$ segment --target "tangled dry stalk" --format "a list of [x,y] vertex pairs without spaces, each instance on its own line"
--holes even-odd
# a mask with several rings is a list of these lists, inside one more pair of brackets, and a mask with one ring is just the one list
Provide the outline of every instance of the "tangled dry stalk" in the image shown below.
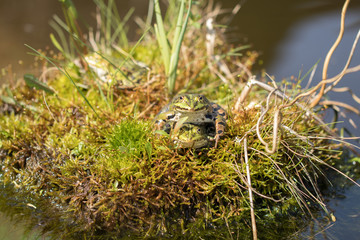
[[[349,68],[350,63],[360,36],[360,29],[356,36],[346,63],[342,71],[332,78],[327,78],[328,67],[333,54],[342,39],[344,32],[344,26],[346,11],[349,4],[350,0],[346,0],[342,9],[339,34],[335,42],[328,52],[324,62],[322,75],[322,79],[316,86],[309,90],[299,94],[293,98],[287,96],[285,92],[281,91],[270,76],[273,86],[269,85],[257,80],[255,76],[249,76],[249,80],[240,95],[235,106],[235,111],[240,111],[244,104],[251,90],[254,85],[258,86],[268,91],[269,93],[266,99],[266,108],[261,107],[261,113],[258,119],[255,127],[257,136],[260,141],[265,147],[266,152],[269,154],[275,153],[280,143],[280,132],[285,130],[305,141],[309,141],[309,137],[302,136],[292,129],[286,126],[282,125],[282,111],[295,105],[299,108],[306,112],[308,118],[313,119],[321,125],[327,133],[336,138],[340,137],[322,121],[323,120],[316,115],[313,110],[316,106],[323,106],[330,105],[342,107],[353,112],[360,116],[360,111],[356,108],[348,104],[337,101],[321,100],[325,94],[332,90],[337,91],[349,91],[356,102],[360,103],[359,98],[348,88],[344,88],[338,89],[334,88],[346,74],[356,72],[360,70],[360,65]],[[271,143],[265,141],[262,136],[260,130],[263,123],[264,116],[268,113],[271,107],[269,102],[273,96],[282,100],[282,103],[273,106],[273,135]],[[250,175],[247,168],[250,204],[251,208],[251,217],[253,229],[253,239],[257,239],[255,216],[252,203],[253,203]],[[247,156],[247,138],[245,133],[243,139],[245,159],[248,167]],[[300,101],[306,97],[308,97],[309,104],[304,105]],[[316,67],[310,77],[309,85],[312,78]],[[359,186],[356,182],[351,179],[350,180]],[[330,85],[326,88],[326,84]],[[320,88],[320,92],[316,93]]]
[[[358,109],[348,104],[337,101],[333,101],[325,100],[319,103],[322,97],[336,86],[346,74],[356,72],[360,70],[360,65],[349,68],[349,65],[353,56],[356,46],[360,37],[360,30],[355,39],[346,63],[342,71],[337,75],[328,79],[326,78],[328,66],[332,55],[339,43],[343,35],[344,29],[344,19],[349,0],[347,0],[344,5],[341,20],[341,29],[337,40],[328,53],[324,63],[323,78],[315,87],[305,92],[298,94],[296,97],[292,98],[288,96],[277,87],[277,86],[272,79],[273,85],[272,87],[260,81],[256,80],[255,75],[250,79],[239,97],[235,107],[235,111],[239,111],[241,107],[244,103],[253,86],[256,85],[270,92],[268,95],[266,103],[266,109],[262,111],[261,115],[258,120],[256,127],[258,136],[260,140],[266,147],[268,153],[274,153],[278,144],[278,132],[281,125],[281,110],[291,107],[295,104],[306,112],[310,117],[315,119],[318,123],[322,125],[329,134],[336,136],[336,135],[321,119],[316,116],[312,110],[316,105],[334,105],[343,107],[359,115],[360,113]],[[276,107],[274,118],[274,129],[273,127],[274,136],[272,142],[272,148],[269,149],[268,145],[262,138],[259,131],[264,116],[269,109],[269,102],[272,95],[282,99],[285,102]],[[309,106],[305,106],[299,102],[306,97],[311,97]],[[359,98],[355,94],[351,93],[355,101],[359,102]],[[349,88],[343,88],[339,90],[337,88],[336,91],[349,91]],[[320,87],[321,89],[317,96],[313,96]],[[325,89],[326,84],[332,84],[327,88]]]

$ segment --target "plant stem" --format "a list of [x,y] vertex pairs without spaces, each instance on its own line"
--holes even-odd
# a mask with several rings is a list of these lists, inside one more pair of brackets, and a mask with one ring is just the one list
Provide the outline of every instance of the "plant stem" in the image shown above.
[[251,218],[252,226],[253,239],[256,240],[257,240],[257,235],[256,222],[254,210],[253,195],[252,196],[251,181],[250,172],[248,159],[247,148],[247,137],[245,137],[244,140],[244,152],[246,167],[247,176],[248,184],[249,197],[250,205]]

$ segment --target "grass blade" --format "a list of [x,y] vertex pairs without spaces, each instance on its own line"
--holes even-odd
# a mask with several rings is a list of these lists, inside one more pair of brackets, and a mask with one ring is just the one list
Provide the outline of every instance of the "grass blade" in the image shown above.
[[50,38],[54,46],[64,55],[66,55],[65,52],[60,43],[59,43],[54,35],[54,34],[51,33],[50,36]]
[[[183,23],[183,17],[185,6],[185,0],[182,0],[181,3],[179,12],[178,17],[178,19],[176,25],[174,37],[173,41],[172,46],[175,46],[177,45],[179,39],[179,35],[180,35]],[[175,51],[175,48],[173,47],[172,50],[171,55],[172,57]]]
[[[175,86],[176,76],[176,72],[178,64],[180,50],[187,26],[189,17],[191,12],[192,0],[190,0],[189,3],[189,7],[187,13],[187,15],[181,29],[178,39],[174,39],[176,43],[176,46],[173,46],[174,50],[171,56],[170,65],[170,71],[168,81],[168,87],[170,94],[172,94],[174,90]],[[180,14],[178,18],[181,18]]]
[[163,57],[166,74],[170,73],[169,72],[170,54],[170,49],[165,30],[162,18],[161,11],[159,3],[159,0],[154,0],[155,4],[155,12],[156,20],[157,24],[155,26],[155,30],[159,44],[160,49]]
[[26,44],[24,45],[29,48],[39,55],[41,57],[45,59],[54,66],[62,73],[67,77],[76,88],[77,90],[83,98],[88,106],[90,107],[97,117],[99,117],[99,116],[96,111],[90,103],[84,94],[79,88],[69,74],[65,69],[62,69],[58,66],[52,61],[47,57],[35,49],[30,46]]
[[105,35],[106,47],[109,48],[111,44],[110,40],[111,38],[111,26],[112,14],[112,10],[113,0],[109,0],[108,3],[108,5],[106,11],[106,26]]

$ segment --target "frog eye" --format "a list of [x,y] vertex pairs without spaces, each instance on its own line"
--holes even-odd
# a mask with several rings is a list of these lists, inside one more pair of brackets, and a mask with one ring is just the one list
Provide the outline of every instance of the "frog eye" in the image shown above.
[[204,99],[203,98],[201,95],[199,98],[200,101]]
[[183,96],[180,96],[179,99],[182,100],[183,100]]
[[201,133],[201,129],[199,128],[197,129],[197,133],[201,134],[199,133]]

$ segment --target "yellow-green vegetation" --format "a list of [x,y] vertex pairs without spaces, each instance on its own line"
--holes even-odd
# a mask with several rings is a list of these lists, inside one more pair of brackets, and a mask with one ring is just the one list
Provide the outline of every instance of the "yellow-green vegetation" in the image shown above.
[[[84,59],[66,53],[62,62],[52,60],[51,56],[38,53],[44,60],[47,69],[41,77],[26,76],[24,81],[4,86],[1,90],[0,113],[0,210],[28,221],[30,229],[35,228],[52,238],[81,239],[133,238],[135,236],[200,238],[215,237],[226,239],[232,236],[245,239],[251,235],[250,220],[249,189],[253,192],[257,220],[260,238],[279,238],[295,231],[307,221],[308,213],[321,207],[326,210],[318,184],[323,181],[322,166],[329,166],[342,155],[340,145],[328,140],[333,137],[326,128],[308,114],[306,110],[294,104],[282,111],[282,130],[278,137],[276,151],[270,154],[256,134],[255,127],[261,114],[260,107],[236,103],[248,77],[247,73],[256,62],[257,53],[249,51],[243,46],[232,48],[224,39],[221,28],[214,28],[209,32],[210,23],[201,18],[210,7],[194,5],[184,37],[180,54],[174,91],[201,93],[227,109],[229,116],[226,133],[220,138],[217,148],[179,149],[168,135],[154,134],[153,119],[162,107],[171,100],[166,83],[168,75],[161,62],[155,33],[146,31],[141,42],[126,44],[119,52],[119,47],[106,44],[107,53],[86,42],[87,53],[83,53],[78,49],[78,55],[95,54],[146,64],[148,71],[133,88],[123,88],[116,78],[110,83],[101,81]],[[278,110],[277,106],[287,101],[268,97],[267,112],[262,118],[259,131],[263,139],[271,144],[274,133],[274,116]],[[247,98],[248,102],[264,103],[269,93],[256,88]],[[252,184],[249,188],[244,155],[248,156]],[[164,23],[170,29],[176,23],[168,11]],[[105,10],[112,11],[110,0],[109,7],[99,5]],[[244,150],[244,138],[247,138],[247,151]],[[215,37],[213,44],[205,39]],[[114,25],[110,21],[107,32]],[[80,65],[72,64],[78,58]],[[75,34],[75,30],[68,30],[71,34]],[[177,8],[171,5],[172,12]],[[74,48],[81,45],[78,41]],[[109,40],[109,36],[101,39]]]

